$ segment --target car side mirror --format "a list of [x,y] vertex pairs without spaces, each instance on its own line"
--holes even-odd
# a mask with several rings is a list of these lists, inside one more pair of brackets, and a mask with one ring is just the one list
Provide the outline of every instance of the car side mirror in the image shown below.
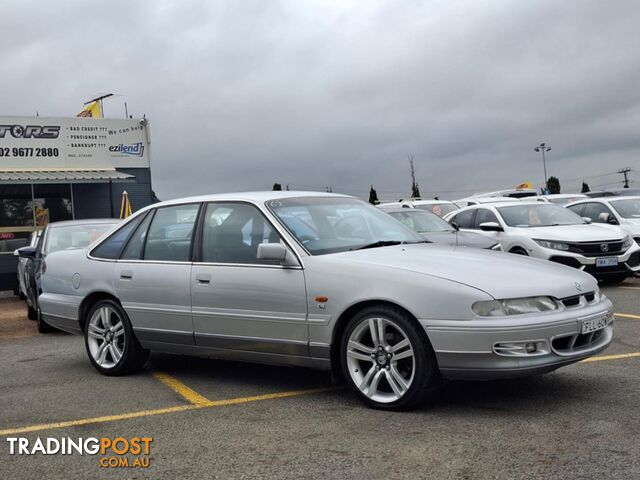
[[460,229],[460,228],[456,222],[450,222],[451,226],[457,231],[461,230]]
[[604,212],[599,214],[599,220],[604,223],[612,224],[613,225],[617,225],[618,223],[616,219],[609,213]]
[[19,249],[14,252],[14,256],[15,255],[17,254],[20,258],[35,258],[37,254],[37,250],[36,247],[28,246],[26,246]]
[[591,224],[592,223],[592,219],[589,217],[581,217],[583,221],[587,224]]
[[280,243],[263,243],[258,245],[257,256],[258,259],[278,262],[285,266],[297,266],[298,263],[295,257],[285,246]]
[[496,222],[484,222],[479,225],[479,227],[482,231],[486,231],[501,232],[505,230]]

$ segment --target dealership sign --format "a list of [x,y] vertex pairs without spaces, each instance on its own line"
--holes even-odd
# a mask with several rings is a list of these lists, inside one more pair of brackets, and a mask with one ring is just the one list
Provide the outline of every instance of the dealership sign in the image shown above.
[[147,120],[123,119],[64,118],[30,117],[0,117],[0,170],[61,169],[94,169],[119,167],[124,168],[149,168],[149,126]]

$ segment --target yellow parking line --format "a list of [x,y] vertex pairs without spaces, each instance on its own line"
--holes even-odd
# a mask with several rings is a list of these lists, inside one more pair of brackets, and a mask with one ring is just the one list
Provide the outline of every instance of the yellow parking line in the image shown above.
[[159,415],[206,408],[213,407],[219,407],[249,403],[266,400],[292,397],[332,390],[332,387],[320,388],[273,393],[247,397],[234,398],[225,400],[209,401],[205,404],[191,404],[152,410],[148,410],[98,417],[44,424],[35,425],[10,429],[0,430],[0,436],[13,435],[44,430],[56,429],[93,424],[118,421],[136,418]]
[[615,316],[624,318],[628,318],[633,319],[640,320],[640,315],[627,314],[623,313],[614,313]]
[[591,357],[581,361],[580,363],[586,363],[611,360],[623,359],[627,358],[640,357],[640,352],[632,352],[634,353],[621,354],[602,356]]
[[102,423],[129,419],[171,413],[200,408],[203,408],[194,405],[183,405],[179,406],[159,409],[134,412],[98,417],[59,422],[45,424],[41,424],[11,429],[0,430],[0,436],[8,435],[12,435],[43,430],[56,429],[79,426],[90,424]]
[[190,403],[197,406],[205,406],[209,404],[209,400],[184,384],[175,378],[163,372],[152,372],[152,376],[173,390]]

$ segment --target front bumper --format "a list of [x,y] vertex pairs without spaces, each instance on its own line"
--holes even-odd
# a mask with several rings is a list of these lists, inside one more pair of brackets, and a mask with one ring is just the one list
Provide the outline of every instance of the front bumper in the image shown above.
[[[586,256],[575,253],[538,247],[533,255],[542,258],[558,263],[580,269],[596,277],[618,276],[623,275],[632,276],[636,276],[640,275],[640,249],[634,245],[623,254],[619,254],[592,256]],[[602,267],[597,267],[597,259],[608,256],[617,258],[618,262],[618,266]]]
[[[498,319],[462,321],[421,320],[434,349],[441,374],[444,378],[482,380],[523,377],[545,373],[592,356],[606,349],[611,342],[613,333],[612,303],[607,299],[592,306],[567,309],[543,316],[515,316]],[[601,318],[607,315],[607,326],[592,336],[580,334],[582,321]],[[536,344],[536,351],[528,352],[510,349],[512,345]]]

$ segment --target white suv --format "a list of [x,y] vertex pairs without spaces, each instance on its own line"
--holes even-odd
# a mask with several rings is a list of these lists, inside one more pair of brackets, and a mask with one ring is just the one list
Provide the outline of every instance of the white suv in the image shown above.
[[549,260],[583,270],[601,279],[613,282],[619,282],[640,272],[640,248],[629,235],[616,226],[605,224],[592,224],[569,210],[549,203],[516,201],[518,202],[471,206],[449,214],[444,218],[451,223],[455,223],[463,231],[477,231],[500,243],[504,251]]
[[636,243],[640,245],[640,196],[625,196],[621,197],[612,197],[590,198],[569,204],[565,207],[581,216],[590,218],[593,222],[617,225],[624,231],[633,237]]

